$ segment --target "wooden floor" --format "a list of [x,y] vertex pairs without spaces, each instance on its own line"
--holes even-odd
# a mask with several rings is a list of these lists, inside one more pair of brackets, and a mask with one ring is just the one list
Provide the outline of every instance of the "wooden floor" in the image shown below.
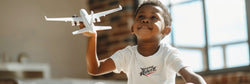
[[127,84],[127,82],[123,80],[106,80],[90,79],[51,79],[47,80],[43,79],[35,79],[31,80],[17,80],[17,83],[20,84]]

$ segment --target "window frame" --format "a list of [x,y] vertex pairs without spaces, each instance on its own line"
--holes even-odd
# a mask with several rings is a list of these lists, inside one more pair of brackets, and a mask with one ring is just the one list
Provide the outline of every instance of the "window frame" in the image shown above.
[[[205,0],[189,0],[191,1],[186,1],[178,3],[173,4],[169,2],[168,7],[171,14],[172,12],[172,6],[176,5],[180,5],[190,3],[197,1],[201,1],[203,15],[204,29],[205,46],[203,48],[191,47],[177,46],[175,45],[174,32],[172,32],[171,37],[171,45],[177,48],[188,49],[200,49],[202,51],[203,57],[203,71],[199,72],[195,72],[202,75],[204,75],[219,74],[232,72],[243,71],[243,72],[248,71],[250,70],[250,62],[247,66],[243,66],[230,68],[226,66],[226,55],[225,53],[226,49],[225,47],[229,45],[239,44],[244,43],[248,43],[249,52],[249,62],[250,60],[250,41],[249,43],[250,35],[250,25],[247,24],[250,24],[250,16],[247,15],[250,15],[250,4],[249,6],[250,2],[249,0],[245,0],[246,12],[246,16],[247,30],[248,40],[246,41],[241,41],[226,43],[222,44],[210,45],[208,43],[208,30],[206,12],[206,7]],[[209,54],[208,52],[209,48],[214,47],[218,47],[218,46],[223,48],[223,50],[222,50],[224,54],[223,53],[224,67],[221,69],[211,70],[209,67]]]

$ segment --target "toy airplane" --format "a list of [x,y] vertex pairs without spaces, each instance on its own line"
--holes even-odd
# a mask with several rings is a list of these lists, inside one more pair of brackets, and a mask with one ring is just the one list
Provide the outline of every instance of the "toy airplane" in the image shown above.
[[73,27],[74,26],[76,21],[78,26],[79,24],[80,21],[84,23],[82,24],[84,24],[86,28],[80,29],[81,30],[77,30],[71,33],[74,35],[76,34],[80,34],[84,32],[95,32],[96,34],[96,30],[105,30],[113,28],[110,26],[96,26],[92,23],[99,22],[100,22],[100,17],[105,16],[108,14],[119,11],[120,10],[122,10],[122,6],[120,5],[119,4],[119,8],[117,8],[101,12],[93,14],[95,13],[92,10],[90,16],[86,11],[85,9],[81,9],[80,12],[81,17],[74,17],[58,18],[47,18],[45,15],[45,19],[48,21],[63,21],[68,22],[66,21],[71,21]]

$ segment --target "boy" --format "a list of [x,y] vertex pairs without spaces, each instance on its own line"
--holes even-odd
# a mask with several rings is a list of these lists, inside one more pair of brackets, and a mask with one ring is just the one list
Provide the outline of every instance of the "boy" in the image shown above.
[[[165,7],[158,1],[148,1],[141,4],[136,11],[135,17],[135,21],[131,29],[132,33],[136,35],[137,39],[137,45],[133,46],[129,46],[123,49],[118,51],[108,59],[101,61],[98,60],[96,52],[96,42],[97,34],[89,32],[83,34],[89,37],[88,42],[87,52],[86,56],[88,73],[95,76],[100,75],[114,71],[118,72],[123,71],[125,72],[128,78],[128,84],[175,84],[175,79],[176,73],[182,76],[186,83],[206,84],[203,78],[192,71],[188,69],[188,67],[184,65],[182,61],[179,56],[180,52],[176,49],[165,43],[160,43],[161,39],[165,36],[169,34],[171,30],[170,26],[171,24],[171,19],[170,15]],[[83,24],[80,24],[80,28],[83,28]]]

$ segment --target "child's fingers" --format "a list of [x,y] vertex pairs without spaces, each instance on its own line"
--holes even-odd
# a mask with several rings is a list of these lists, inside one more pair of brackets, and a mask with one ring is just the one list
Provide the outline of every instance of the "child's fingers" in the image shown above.
[[[84,22],[79,22],[79,28],[82,29],[85,27],[83,23]],[[75,25],[73,26],[77,26],[78,24],[75,20],[74,23]],[[71,17],[75,18],[77,17],[79,17],[75,15]]]
[[83,29],[85,27],[83,23],[84,22],[79,22],[80,25],[79,26],[80,29]]
[[[82,23],[84,22],[79,22],[79,28],[82,29],[86,26]],[[75,21],[74,23],[75,25],[73,26],[77,26],[78,23]]]

